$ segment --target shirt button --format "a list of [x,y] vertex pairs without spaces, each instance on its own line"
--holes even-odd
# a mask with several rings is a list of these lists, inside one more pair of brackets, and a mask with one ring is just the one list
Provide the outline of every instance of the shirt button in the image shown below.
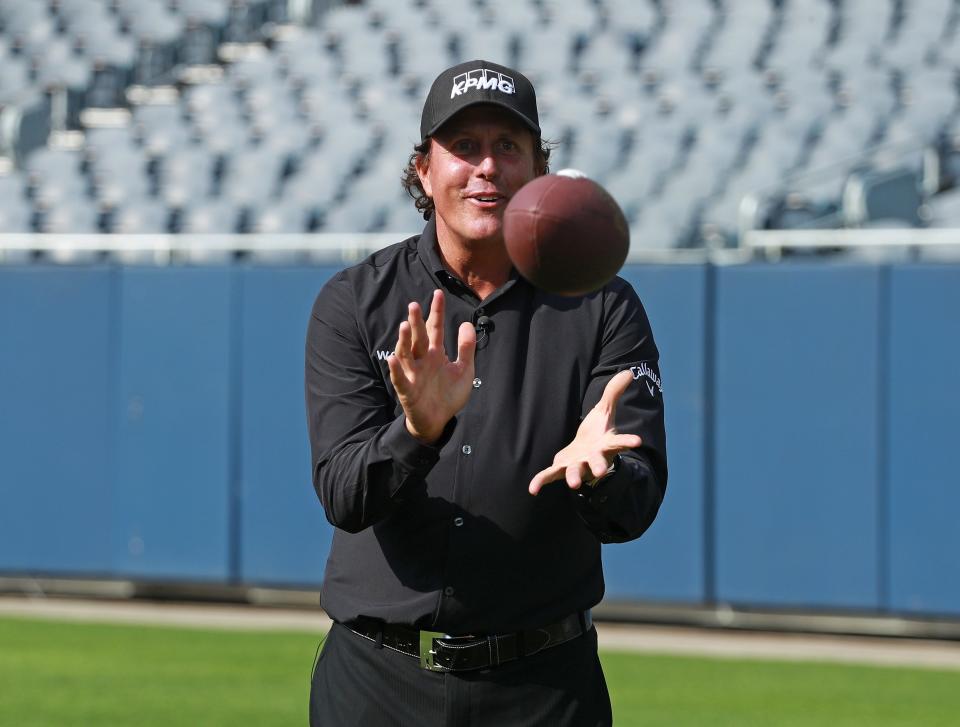
[[453,522],[456,527],[461,527],[464,523],[464,519],[461,517],[456,517]]
[[449,596],[453,596],[454,592],[455,594],[455,590],[452,586],[448,586],[444,588],[444,595]]
[[473,387],[476,388],[480,388],[482,382],[480,378],[475,378],[473,381]]
[[472,452],[472,447],[468,444],[466,444],[462,446],[462,453],[465,455],[470,455]]

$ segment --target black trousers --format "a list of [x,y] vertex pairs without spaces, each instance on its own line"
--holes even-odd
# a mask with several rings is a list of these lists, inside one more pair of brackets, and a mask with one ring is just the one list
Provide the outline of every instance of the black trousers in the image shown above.
[[310,727],[535,727],[598,727],[612,725],[610,700],[598,655],[595,629],[576,639],[525,658],[488,669],[453,673],[422,670],[417,659],[376,645],[335,623],[325,642],[313,674],[310,701]]

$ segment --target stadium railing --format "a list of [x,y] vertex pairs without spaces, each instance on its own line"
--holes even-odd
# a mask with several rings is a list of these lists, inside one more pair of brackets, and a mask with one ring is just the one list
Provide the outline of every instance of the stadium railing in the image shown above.
[[[0,265],[39,262],[58,264],[84,264],[94,262],[155,265],[198,264],[221,264],[233,261],[247,261],[265,264],[352,264],[378,250],[419,232],[409,230],[388,233],[118,234],[48,234],[26,233],[0,235]],[[687,248],[632,246],[626,264],[691,263],[712,262],[726,264],[759,260],[776,260],[791,253],[850,254],[867,253],[877,261],[901,259],[905,253],[924,260],[953,262],[960,261],[960,229],[873,228],[869,229],[781,229],[745,230],[737,248]]]

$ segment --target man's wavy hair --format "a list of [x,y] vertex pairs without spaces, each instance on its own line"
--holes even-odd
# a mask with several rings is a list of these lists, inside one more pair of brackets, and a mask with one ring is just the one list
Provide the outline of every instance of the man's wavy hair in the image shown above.
[[[417,161],[421,159],[429,159],[430,149],[430,137],[419,144],[415,145],[402,176],[402,186],[415,202],[416,209],[422,214],[426,221],[434,211],[434,201],[425,193],[416,168]],[[549,159],[555,144],[542,138],[537,138],[534,147],[535,160],[538,176],[549,172]]]

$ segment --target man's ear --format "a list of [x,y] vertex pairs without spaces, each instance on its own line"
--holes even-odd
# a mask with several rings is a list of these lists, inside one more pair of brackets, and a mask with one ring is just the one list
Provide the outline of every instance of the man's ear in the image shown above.
[[[418,154],[415,160],[415,167],[424,192],[428,198],[432,198],[432,190],[428,175],[430,156],[429,150],[426,154]],[[430,145],[433,143],[431,138]]]

